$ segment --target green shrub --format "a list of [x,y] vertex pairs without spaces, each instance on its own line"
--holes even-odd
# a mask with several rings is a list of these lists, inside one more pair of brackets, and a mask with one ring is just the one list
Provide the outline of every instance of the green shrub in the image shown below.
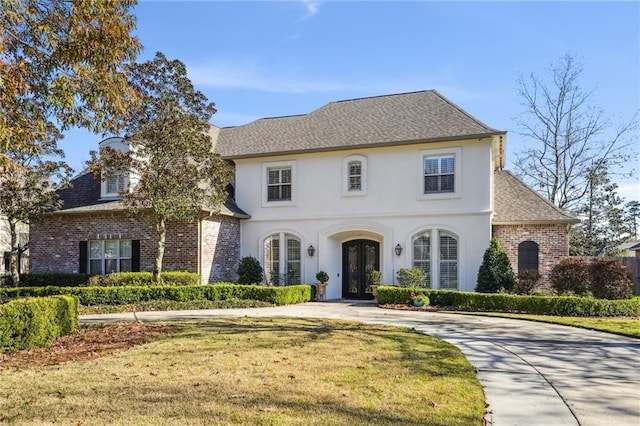
[[319,271],[316,275],[316,279],[321,283],[325,283],[329,281],[329,275],[324,271]]
[[240,284],[252,284],[261,283],[263,280],[263,269],[258,260],[251,256],[246,256],[241,259],[238,268],[237,272],[239,277],[238,282]]
[[492,238],[489,246],[484,253],[483,260],[478,272],[476,291],[483,293],[496,293],[502,290],[509,291],[513,288],[515,281],[514,274],[506,252],[500,243],[497,238]]
[[137,286],[125,286],[59,287],[23,287],[7,289],[7,295],[12,298],[21,297],[39,297],[60,294],[71,294],[77,297],[82,305],[88,306],[95,305],[109,305],[132,304],[142,301],[159,300],[185,301],[206,299],[211,300],[241,299],[262,301],[279,305],[304,302],[311,300],[311,285],[298,285],[282,287],[270,287],[255,285],[242,285],[227,283],[221,283],[214,285],[187,285],[181,286],[167,285],[153,286],[149,285]]
[[[120,272],[118,273],[113,273],[102,276],[92,276],[89,281],[89,286],[138,286],[159,285],[153,281],[153,276],[151,272]],[[176,286],[193,285],[197,285],[201,284],[201,277],[199,274],[181,271],[170,271],[160,273],[161,285],[172,285]]]
[[632,275],[628,267],[620,263],[610,259],[595,259],[588,266],[588,270],[590,278],[589,283],[589,289],[596,298],[607,299],[628,299],[632,295],[633,287]]
[[426,287],[427,280],[427,276],[425,272],[419,268],[415,267],[410,269],[408,268],[400,268],[397,273],[398,285],[403,288],[416,287]]
[[513,288],[512,292],[516,294],[531,294],[537,287],[541,277],[538,271],[531,269],[520,271],[518,274],[516,282]]
[[13,300],[0,306],[0,353],[8,353],[49,344],[57,337],[73,333],[76,329],[78,318],[78,300],[70,296],[57,296],[53,297]]
[[552,270],[550,279],[551,279],[553,289],[560,295],[565,294],[584,295],[589,291],[590,283],[589,284],[590,277],[588,264],[581,259],[567,258],[561,260]]
[[29,273],[20,275],[20,286],[25,287],[63,286],[67,287],[76,286],[87,286],[92,275],[88,274],[56,273],[45,273],[41,274]]
[[426,295],[429,299],[432,306],[472,311],[487,311],[525,313],[543,315],[600,317],[625,316],[640,316],[640,298],[635,298],[624,300],[610,300],[568,296],[523,296],[508,294],[490,294],[417,288],[401,288],[389,286],[380,286],[378,290],[378,300],[380,304],[405,304],[412,292],[417,296]]

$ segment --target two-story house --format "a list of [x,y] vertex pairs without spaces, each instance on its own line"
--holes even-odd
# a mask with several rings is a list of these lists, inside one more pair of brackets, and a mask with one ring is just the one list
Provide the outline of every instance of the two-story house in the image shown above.
[[[568,255],[568,227],[577,220],[552,205],[510,173],[503,171],[506,133],[486,126],[433,90],[334,102],[305,115],[260,119],[245,126],[211,129],[216,151],[236,165],[235,194],[226,217],[239,223],[238,256],[255,256],[262,263],[267,281],[276,284],[315,282],[315,274],[322,269],[330,275],[327,298],[372,298],[367,272],[381,270],[384,283],[394,283],[399,268],[419,267],[426,271],[432,288],[474,290],[477,272],[491,237],[496,235],[506,247],[515,270],[538,269],[546,281],[551,267],[561,258]],[[230,271],[239,259],[236,255],[216,258],[226,265],[208,265],[214,257],[190,265],[185,257],[185,268],[203,273],[207,282],[215,278],[206,272],[216,268]],[[45,269],[47,259],[39,256],[38,232],[32,232],[32,270]],[[88,205],[66,207],[52,215],[62,227],[72,212],[96,209]],[[197,229],[191,238],[194,253],[204,253],[209,238]],[[84,269],[76,263],[91,262],[74,253],[61,273]],[[90,220],[75,214],[75,228]],[[124,234],[133,235],[136,225],[133,221]],[[72,229],[66,228],[67,241],[75,240]],[[49,235],[47,245],[55,247],[56,237]],[[81,239],[91,246],[92,236],[88,234]],[[182,242],[179,229],[172,238]],[[120,213],[111,210],[113,223]],[[102,242],[105,233],[96,233]]]

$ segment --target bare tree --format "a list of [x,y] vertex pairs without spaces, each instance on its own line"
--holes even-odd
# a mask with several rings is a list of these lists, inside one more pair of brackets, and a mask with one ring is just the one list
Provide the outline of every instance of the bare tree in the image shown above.
[[549,200],[560,208],[572,209],[588,194],[590,170],[599,170],[606,165],[611,172],[636,155],[637,132],[639,113],[635,113],[630,121],[614,129],[602,110],[592,105],[593,91],[583,91],[579,84],[583,65],[570,55],[566,55],[550,67],[551,77],[549,82],[532,73],[528,78],[521,77],[518,82],[518,94],[525,111],[517,118],[521,133],[532,143],[517,155],[516,167],[520,175],[530,184],[544,193]]

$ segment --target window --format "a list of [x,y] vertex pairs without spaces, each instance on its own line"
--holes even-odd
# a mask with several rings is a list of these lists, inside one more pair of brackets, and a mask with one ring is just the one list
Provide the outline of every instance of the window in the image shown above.
[[454,178],[455,170],[455,155],[446,155],[442,156],[425,156],[423,160],[424,164],[424,194],[443,193],[453,193],[455,190],[455,182]]
[[458,242],[456,237],[451,233],[444,231],[439,231],[439,253],[440,257],[439,272],[439,288],[444,289],[457,289],[458,285]]
[[360,155],[351,155],[343,159],[343,196],[359,196],[366,195],[367,189],[367,157]]
[[106,189],[107,194],[118,194],[124,191],[125,187],[125,180],[123,175],[120,175],[107,178],[107,191]]
[[413,267],[418,268],[424,271],[426,275],[426,285],[429,289],[431,286],[431,278],[430,273],[431,269],[430,265],[431,261],[431,246],[430,231],[425,232],[413,237]]
[[518,246],[518,272],[522,272],[528,270],[539,271],[539,247],[537,243],[533,241],[523,241]]
[[360,161],[352,161],[348,163],[349,172],[348,177],[349,181],[348,186],[348,191],[360,191],[362,188],[361,177],[362,179],[362,165]]
[[292,198],[292,174],[290,166],[285,168],[271,168],[267,169],[268,178],[267,189],[267,201],[290,201]]
[[280,233],[271,235],[265,239],[264,248],[264,255],[265,275],[267,280],[274,285],[291,285],[300,283],[302,274],[301,267],[301,240],[292,234]]
[[108,274],[114,272],[128,272],[133,270],[132,265],[132,240],[94,240],[89,242],[89,273],[94,274]]

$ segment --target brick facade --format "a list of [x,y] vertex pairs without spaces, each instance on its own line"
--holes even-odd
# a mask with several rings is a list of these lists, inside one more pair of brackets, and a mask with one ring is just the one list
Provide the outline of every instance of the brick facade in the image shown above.
[[[30,231],[30,253],[31,273],[77,273],[79,269],[79,242],[100,239],[123,239],[140,240],[140,270],[151,271],[155,260],[157,234],[153,217],[147,213],[130,214],[116,211],[105,213],[51,215],[32,225]],[[233,279],[239,258],[239,219],[223,216],[207,216],[191,223],[185,222],[172,222],[167,224],[167,232],[163,265],[163,270],[185,270],[191,272],[201,272],[204,282]],[[230,242],[230,249],[224,248],[221,254],[216,253],[219,248],[218,241],[224,245]],[[203,253],[199,252],[202,240]],[[214,233],[208,230],[213,228],[218,230]],[[198,264],[202,258],[202,269]],[[211,243],[210,238],[215,238],[215,242]]]
[[533,241],[538,244],[539,254],[539,272],[541,276],[540,286],[547,288],[551,286],[550,275],[552,268],[563,258],[569,256],[569,245],[568,224],[531,224],[529,225],[493,225],[492,229],[494,238],[495,236],[505,248],[512,266],[514,273],[518,274],[518,245],[525,241]]

